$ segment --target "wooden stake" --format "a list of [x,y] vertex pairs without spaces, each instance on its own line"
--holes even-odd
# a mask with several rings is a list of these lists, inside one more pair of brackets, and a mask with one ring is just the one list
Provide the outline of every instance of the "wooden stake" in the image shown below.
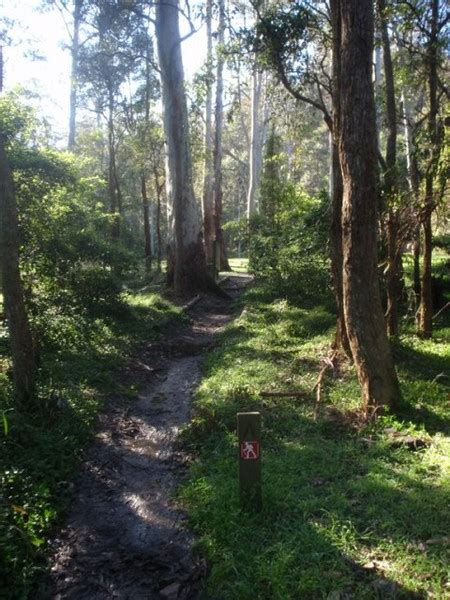
[[253,512],[259,512],[262,508],[261,458],[261,414],[257,412],[237,413],[237,427],[239,446],[239,482],[241,506],[246,509]]

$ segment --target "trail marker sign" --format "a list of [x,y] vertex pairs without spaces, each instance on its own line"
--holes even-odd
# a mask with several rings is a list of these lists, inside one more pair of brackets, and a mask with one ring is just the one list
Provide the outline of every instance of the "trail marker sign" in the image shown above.
[[237,429],[239,445],[239,482],[241,505],[245,508],[254,512],[260,511],[262,507],[261,463],[261,414],[257,412],[237,413]]
[[241,460],[257,460],[259,457],[259,441],[245,441],[241,443],[240,448]]

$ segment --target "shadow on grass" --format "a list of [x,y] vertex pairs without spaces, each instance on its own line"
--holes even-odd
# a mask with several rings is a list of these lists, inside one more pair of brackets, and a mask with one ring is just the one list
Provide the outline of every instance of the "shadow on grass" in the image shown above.
[[[381,428],[369,446],[349,425],[321,419],[316,423],[312,418],[312,401],[262,400],[251,390],[222,386],[223,379],[255,382],[255,387],[280,381],[292,355],[278,346],[276,326],[280,324],[282,333],[299,336],[288,347],[300,346],[302,339],[327,333],[334,317],[311,314],[279,301],[262,308],[254,302],[271,301],[255,293],[249,301],[250,331],[236,329],[230,337],[224,337],[225,346],[208,359],[205,377],[206,386],[197,399],[201,425],[196,431],[195,422],[187,437],[200,457],[182,494],[189,507],[192,525],[200,536],[199,549],[212,563],[207,589],[212,598],[231,600],[344,599],[427,598],[430,592],[439,598],[445,587],[445,537],[450,527],[446,493],[439,485],[440,471],[435,452],[391,448]],[[262,457],[263,463],[264,509],[260,515],[243,514],[239,509],[234,434],[236,411],[259,410],[263,417]],[[430,381],[448,365],[439,355],[423,352],[398,345],[395,351],[402,370],[407,373],[404,383],[409,398],[400,411],[403,419],[424,424],[430,433],[444,430],[448,424],[438,406],[434,413],[431,397],[418,406],[417,390],[422,395]],[[306,341],[307,368],[317,368],[313,346]],[[442,403],[444,387],[436,386],[436,404]],[[257,351],[247,345],[249,337],[259,338]],[[259,372],[254,372],[253,361],[264,362]],[[278,357],[285,366],[272,368]],[[337,391],[345,381],[336,381]],[[274,329],[274,338],[270,338],[270,327]]]
[[394,346],[394,355],[401,371],[405,372],[411,379],[419,379],[430,382],[436,379],[439,375],[443,374],[441,382],[446,384],[450,388],[450,368],[448,356],[441,356],[430,351],[423,351],[397,342]]
[[396,413],[399,418],[413,423],[425,429],[428,434],[435,434],[440,432],[447,435],[450,434],[450,421],[447,416],[438,414],[429,407],[422,404],[415,406],[410,403],[403,401]]
[[[320,423],[292,411],[292,407],[278,407],[277,414],[264,411],[263,452],[264,510],[259,516],[240,512],[237,494],[237,468],[234,445],[230,438],[217,433],[203,438],[204,446],[192,486],[184,489],[183,495],[190,507],[193,526],[202,537],[200,547],[213,564],[208,589],[212,598],[266,599],[325,598],[334,593],[333,598],[426,598],[430,586],[435,590],[445,582],[439,578],[445,564],[445,544],[426,544],[428,540],[443,538],[450,527],[446,493],[433,482],[433,470],[426,472],[414,458],[420,456],[405,450],[392,450],[381,443],[366,450],[352,431],[335,439],[323,438]],[[411,568],[417,580],[410,586],[398,582],[410,579]],[[398,579],[392,574],[405,567],[410,572]],[[236,402],[233,409],[241,409],[242,402]]]
[[405,391],[404,398],[397,412],[398,417],[424,427],[429,434],[440,432],[450,433],[450,423],[446,409],[445,398],[450,391],[450,377],[449,356],[442,356],[429,350],[422,350],[397,342],[394,346],[394,351],[399,371],[404,378],[403,385]]

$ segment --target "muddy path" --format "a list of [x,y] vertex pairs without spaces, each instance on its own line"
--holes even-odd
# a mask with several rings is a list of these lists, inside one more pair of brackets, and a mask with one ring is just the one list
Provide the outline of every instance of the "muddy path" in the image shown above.
[[[200,381],[202,356],[215,343],[214,336],[232,317],[230,302],[206,296],[187,312],[192,320],[189,325],[170,330],[163,339],[145,347],[123,376],[140,383],[140,392],[135,402],[118,397],[110,400],[100,417],[95,440],[74,486],[72,506],[64,528],[52,542],[51,572],[47,598],[66,600],[103,600],[117,598],[122,600],[187,599],[200,598],[200,580],[205,571],[205,565],[195,559],[191,551],[193,537],[185,526],[186,516],[173,498],[187,459],[174,445],[182,425],[189,420],[192,395]],[[224,285],[232,297],[237,297],[250,280],[245,275],[228,278]]]

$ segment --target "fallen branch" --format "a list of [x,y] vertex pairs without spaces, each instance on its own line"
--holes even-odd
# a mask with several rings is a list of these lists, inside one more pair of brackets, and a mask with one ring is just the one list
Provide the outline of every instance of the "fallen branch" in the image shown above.
[[263,391],[259,393],[261,397],[304,397],[308,396],[308,392],[297,391],[277,392]]
[[312,391],[316,390],[316,400],[314,408],[314,412],[313,417],[315,422],[317,419],[319,410],[321,403],[322,386],[325,375],[328,369],[335,371],[337,366],[335,362],[338,356],[337,350],[335,350],[330,357],[326,357],[322,360],[323,366],[320,372],[316,383]]
[[436,319],[437,317],[449,307],[450,307],[450,302],[447,302],[432,318],[432,320]]
[[443,372],[441,373],[440,373],[433,379],[431,383],[434,383],[439,380],[437,379],[444,378],[448,378],[450,377]]

